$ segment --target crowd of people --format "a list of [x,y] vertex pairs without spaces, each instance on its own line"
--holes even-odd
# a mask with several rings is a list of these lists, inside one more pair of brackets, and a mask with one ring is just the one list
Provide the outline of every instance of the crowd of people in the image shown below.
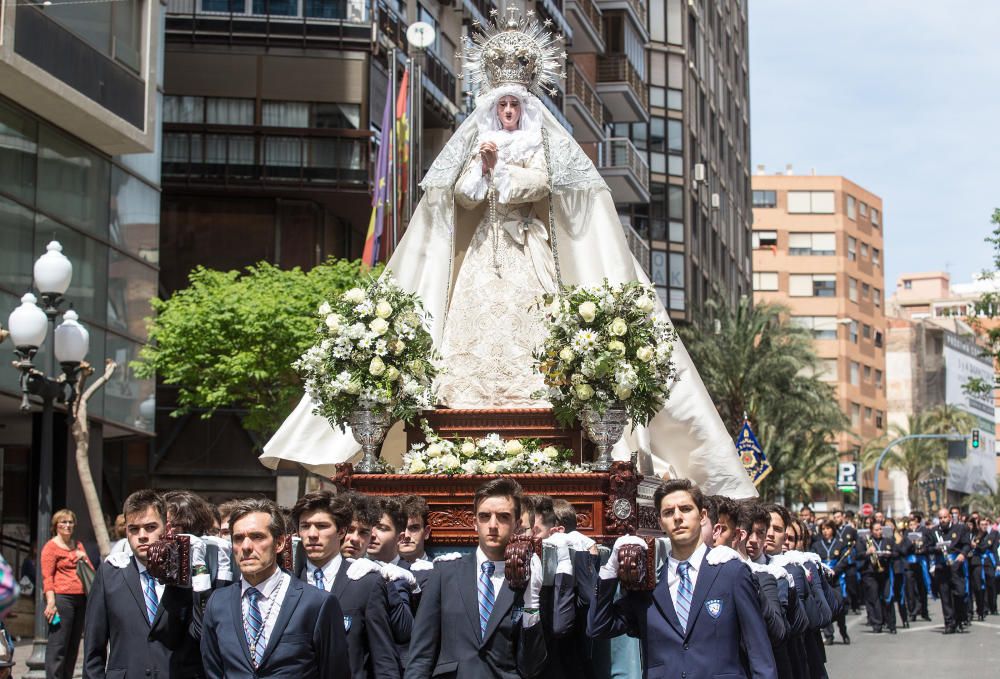
[[[973,619],[996,613],[997,532],[988,517],[941,508],[933,522],[915,513],[900,523],[879,513],[857,521],[853,513],[837,511],[820,521],[807,506],[795,516],[783,505],[706,495],[687,479],[663,481],[653,497],[663,538],[620,537],[609,550],[577,531],[577,510],[565,499],[524,495],[516,481],[499,477],[479,487],[471,510],[478,546],[463,553],[441,545],[432,553],[428,503],[420,496],[374,497],[354,492],[313,491],[287,510],[266,499],[235,500],[214,507],[193,492],[140,490],[126,499],[118,522],[123,535],[87,584],[80,572],[92,564],[74,534],[76,518],[68,509],[55,513],[52,538],[40,553],[47,618],[51,625],[46,661],[47,677],[71,678],[82,635],[84,677],[318,677],[334,679],[667,676],[727,676],[817,679],[825,677],[826,648],[838,634],[849,645],[846,616],[863,608],[873,632],[892,632],[918,618],[930,620],[929,598],[940,599],[946,633],[961,631]],[[169,533],[191,536],[192,585],[183,587],[158,580],[149,573],[150,547]],[[546,563],[534,555],[526,583],[513,585],[506,575],[505,549],[516,534],[540,539]],[[650,590],[627,580],[628,545],[657,550],[657,570]]]

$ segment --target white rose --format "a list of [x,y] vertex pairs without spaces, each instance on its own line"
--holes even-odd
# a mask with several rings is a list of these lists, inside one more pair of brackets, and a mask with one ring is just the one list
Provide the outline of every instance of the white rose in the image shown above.
[[497,465],[493,462],[489,462],[484,465],[482,469],[484,473],[489,474],[493,474],[497,473]]
[[382,375],[386,372],[386,367],[383,361],[380,358],[376,357],[371,360],[369,367],[369,373],[377,377]]
[[366,299],[366,294],[363,289],[355,287],[345,292],[342,296],[345,300],[354,304],[358,304]]
[[625,345],[621,341],[615,340],[611,340],[607,346],[608,350],[620,356],[624,356],[626,349]]
[[467,456],[472,455],[476,452],[476,448],[475,444],[470,441],[467,441],[462,444],[461,449],[462,454],[467,455]]
[[441,444],[437,443],[433,443],[428,446],[427,451],[427,456],[431,458],[435,458],[440,456],[443,452],[443,448]]
[[449,454],[442,457],[440,461],[442,466],[445,468],[450,468],[457,467],[461,464],[459,460],[455,455]]
[[629,399],[633,391],[629,388],[618,385],[617,384],[614,388],[615,395],[618,399],[623,401]]
[[340,332],[342,319],[339,315],[330,313],[326,316],[325,323],[331,335],[338,335]]
[[344,389],[348,394],[355,395],[359,394],[361,389],[361,384],[357,381],[353,380],[348,382]]
[[396,340],[393,345],[392,349],[394,354],[397,355],[401,354],[405,350],[406,346],[402,340]]
[[582,401],[586,401],[593,397],[594,391],[592,387],[584,382],[574,387],[574,391],[577,398]]
[[320,306],[318,310],[318,314],[325,316],[331,313],[331,307],[328,302],[324,301]]
[[571,362],[575,358],[575,354],[571,349],[567,348],[563,348],[559,353],[559,357],[562,361],[567,362]]
[[425,367],[423,361],[418,359],[411,362],[409,367],[412,373],[417,377],[422,377],[425,373]]
[[596,316],[597,309],[595,304],[591,302],[584,302],[578,306],[578,313],[583,320],[588,323],[592,322]]
[[515,455],[523,452],[523,445],[517,440],[511,440],[506,442],[505,447],[505,451],[509,454],[513,454]]
[[636,300],[636,308],[643,313],[649,313],[655,308],[655,303],[653,299],[647,295],[643,295]]
[[427,468],[425,463],[422,460],[418,459],[411,462],[409,468],[409,472],[415,474],[419,474],[424,472]]
[[636,352],[636,358],[642,362],[647,363],[652,360],[655,355],[655,351],[652,347],[648,346],[644,346],[639,348]]
[[385,372],[386,378],[390,381],[395,381],[400,377],[400,372],[394,366],[389,366]]
[[383,318],[377,318],[369,323],[369,329],[377,335],[383,335],[389,330],[389,324]]
[[610,325],[609,331],[613,335],[618,336],[622,336],[626,334],[628,330],[628,325],[624,319],[620,318],[615,318]]
[[393,307],[386,300],[380,300],[375,307],[375,313],[378,318],[385,319],[389,318],[393,312]]
[[558,450],[551,446],[549,446],[542,450],[542,453],[550,460],[554,460],[558,455]]

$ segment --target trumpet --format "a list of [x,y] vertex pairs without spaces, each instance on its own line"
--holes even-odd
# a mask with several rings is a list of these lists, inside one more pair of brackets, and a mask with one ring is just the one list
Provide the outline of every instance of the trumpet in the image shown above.
[[876,573],[882,573],[884,570],[878,551],[872,539],[869,537],[867,541],[869,549],[874,549],[875,551],[869,553],[869,560]]

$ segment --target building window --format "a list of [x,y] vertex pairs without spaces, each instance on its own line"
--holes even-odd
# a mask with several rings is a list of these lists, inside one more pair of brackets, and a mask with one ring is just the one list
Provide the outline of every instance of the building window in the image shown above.
[[684,243],[684,226],[683,222],[673,221],[668,222],[668,235],[670,242],[680,243]]
[[871,382],[872,372],[872,368],[866,364],[863,369],[863,376],[864,382],[868,383]]
[[861,216],[866,217],[867,217],[868,213],[868,206],[865,202],[860,202],[859,205],[859,211]]
[[860,255],[862,259],[867,259],[869,256],[869,244],[862,242],[860,248]]
[[884,429],[884,413],[880,410],[875,410],[875,424],[876,428],[880,429]]
[[662,87],[650,86],[649,91],[649,100],[650,106],[662,108],[666,106],[666,100],[665,89]]
[[777,231],[752,231],[752,245],[753,249],[777,248]]
[[789,191],[787,195],[787,212],[793,214],[834,214],[835,208],[834,191]]
[[777,272],[754,272],[752,275],[753,291],[777,291],[779,288],[779,280]]
[[853,196],[847,195],[846,198],[846,212],[849,219],[856,220],[857,215],[856,212],[856,201]]
[[875,306],[881,306],[882,297],[881,290],[877,288],[873,288],[872,296],[872,300]]
[[850,384],[855,386],[859,385],[860,381],[860,366],[858,362],[852,361],[850,363]]
[[871,211],[871,218],[872,224],[877,227],[880,223],[880,217],[879,210],[872,208]]
[[837,322],[836,317],[830,316],[791,316],[791,322],[800,327],[811,330],[814,339],[831,340],[837,339]]
[[832,233],[789,233],[789,254],[795,256],[827,256],[836,254],[836,234]]
[[682,90],[674,89],[668,89],[666,101],[668,109],[679,111],[683,109],[683,94]]
[[864,410],[864,417],[865,421],[870,421],[872,417],[872,409],[870,406],[866,406]]
[[836,277],[832,274],[794,274],[789,276],[789,296],[810,297],[834,297],[836,293]]
[[820,363],[822,371],[819,375],[819,379],[825,382],[834,382],[838,381],[838,360],[834,358],[832,359],[820,359]]
[[253,126],[254,122],[254,100],[249,99],[206,97],[205,102],[205,122],[209,124]]
[[752,192],[753,208],[776,208],[776,191],[766,190],[754,190]]
[[877,267],[880,266],[880,250],[877,248],[872,248],[872,261],[873,265]]
[[881,389],[883,385],[883,371],[879,369],[874,370],[874,379],[876,389]]
[[853,320],[849,323],[849,338],[851,343],[858,344],[858,322]]
[[881,331],[876,330],[874,334],[874,346],[880,348],[883,346],[883,335]]
[[165,95],[163,99],[162,114],[164,123],[177,123],[200,124],[204,123],[204,108],[205,98],[200,96],[187,96]]
[[868,324],[863,324],[862,329],[862,335],[864,339],[871,339],[872,327]]
[[848,278],[849,288],[848,294],[850,301],[857,303],[858,299],[858,281],[855,279],[850,277]]
[[857,256],[856,253],[857,246],[857,242],[856,238],[849,236],[847,240],[848,247],[847,248],[849,261],[856,261]]
[[862,299],[868,300],[870,295],[870,285],[866,283],[862,283]]
[[856,428],[860,426],[861,420],[861,406],[855,403],[851,403],[851,425]]

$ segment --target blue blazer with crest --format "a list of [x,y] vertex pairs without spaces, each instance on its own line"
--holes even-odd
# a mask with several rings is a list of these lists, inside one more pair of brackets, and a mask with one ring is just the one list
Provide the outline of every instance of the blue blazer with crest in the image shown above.
[[244,628],[241,600],[242,588],[237,584],[217,590],[210,597],[204,616],[201,643],[205,674],[210,679],[350,679],[351,673],[344,628],[344,617],[337,599],[329,594],[291,577],[271,635],[259,666],[256,671],[252,665]]
[[598,638],[608,638],[627,633],[640,639],[643,652],[643,676],[648,679],[673,678],[690,679],[737,678],[776,679],[777,672],[767,630],[759,605],[750,569],[737,559],[713,566],[703,559],[696,582],[686,631],[681,629],[665,577],[660,580],[652,592],[627,592],[617,601],[613,600],[619,584],[617,579],[598,579],[588,617],[588,634]]

